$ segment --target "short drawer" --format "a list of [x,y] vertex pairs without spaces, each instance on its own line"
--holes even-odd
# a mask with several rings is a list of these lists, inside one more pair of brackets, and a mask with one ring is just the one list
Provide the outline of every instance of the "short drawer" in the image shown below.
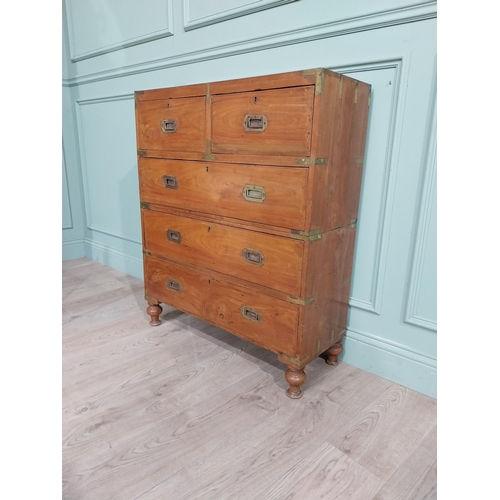
[[305,224],[306,187],[308,174],[307,169],[300,168],[245,165],[195,162],[140,158],[139,165],[140,188],[142,201],[208,213],[299,230],[303,229]]
[[145,293],[164,303],[225,329],[274,352],[294,356],[297,342],[298,306],[294,304],[216,279],[206,273],[193,271],[182,266],[145,256]]
[[198,220],[149,210],[142,210],[145,249],[153,253],[167,256],[172,259],[209,269],[299,297],[302,271],[303,241]]
[[203,153],[206,149],[205,128],[205,109],[206,101],[205,97],[188,97],[186,98],[176,98],[161,100],[147,100],[137,102],[137,134],[138,148],[148,150],[159,150],[177,152],[199,152]]
[[314,93],[314,86],[298,87],[212,96],[212,153],[253,154],[309,156],[310,150]]

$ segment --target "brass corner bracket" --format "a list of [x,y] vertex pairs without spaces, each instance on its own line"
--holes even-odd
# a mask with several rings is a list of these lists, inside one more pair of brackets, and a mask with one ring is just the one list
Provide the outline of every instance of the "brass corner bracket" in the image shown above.
[[329,159],[325,158],[295,158],[295,164],[302,165],[327,165]]
[[313,230],[308,232],[306,231],[294,230],[292,229],[290,234],[291,238],[310,242],[315,241],[321,239],[321,230],[319,229]]
[[314,302],[315,301],[315,297],[314,296],[304,300],[296,297],[290,296],[288,296],[287,298],[287,302],[288,301],[295,304],[305,306],[310,304]]

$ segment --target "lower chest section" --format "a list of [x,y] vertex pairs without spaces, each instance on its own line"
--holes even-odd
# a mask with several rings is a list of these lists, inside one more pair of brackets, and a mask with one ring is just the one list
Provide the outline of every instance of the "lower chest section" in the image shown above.
[[233,332],[240,336],[272,351],[292,356],[296,353],[299,318],[299,306],[288,301],[259,292],[223,279],[207,270],[189,268],[179,263],[174,263],[163,259],[145,255],[145,289],[146,297],[150,296],[185,312],[192,314],[220,327]]

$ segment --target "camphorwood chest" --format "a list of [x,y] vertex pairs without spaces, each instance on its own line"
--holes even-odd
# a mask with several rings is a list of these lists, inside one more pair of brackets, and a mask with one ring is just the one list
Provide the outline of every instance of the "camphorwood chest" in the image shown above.
[[370,95],[369,85],[324,69],[314,69],[260,77],[135,92],[138,159],[144,263],[145,296],[152,325],[158,325],[163,303],[193,315],[274,352],[287,367],[288,397],[299,398],[305,378],[304,367],[322,352],[329,364],[336,364],[345,333]]

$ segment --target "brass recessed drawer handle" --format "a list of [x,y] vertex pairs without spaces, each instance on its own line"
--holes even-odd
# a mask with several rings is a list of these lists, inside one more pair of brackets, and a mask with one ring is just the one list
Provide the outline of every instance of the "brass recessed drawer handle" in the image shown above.
[[181,292],[182,291],[182,287],[179,282],[176,281],[170,278],[168,278],[166,284],[166,286],[167,288],[177,292]]
[[243,305],[241,307],[241,314],[247,319],[252,320],[250,321],[260,322],[261,320],[261,313],[247,306]]
[[174,119],[165,119],[160,122],[161,124],[162,131],[165,133],[175,133],[177,130],[177,121]]
[[177,243],[181,243],[182,238],[181,233],[170,229],[168,229],[166,233],[167,237],[168,240]]
[[256,265],[261,266],[264,264],[264,255],[259,251],[254,250],[246,248],[245,248],[242,253],[244,260],[248,262]]
[[246,114],[244,120],[243,126],[246,131],[253,131],[260,132],[264,131],[267,127],[268,123],[266,115],[250,115]]
[[252,202],[262,203],[265,199],[266,195],[264,187],[251,185],[246,184],[244,187],[243,192],[243,196],[245,200]]
[[165,188],[176,189],[178,188],[178,182],[176,177],[172,176],[164,175],[162,178],[163,183]]

